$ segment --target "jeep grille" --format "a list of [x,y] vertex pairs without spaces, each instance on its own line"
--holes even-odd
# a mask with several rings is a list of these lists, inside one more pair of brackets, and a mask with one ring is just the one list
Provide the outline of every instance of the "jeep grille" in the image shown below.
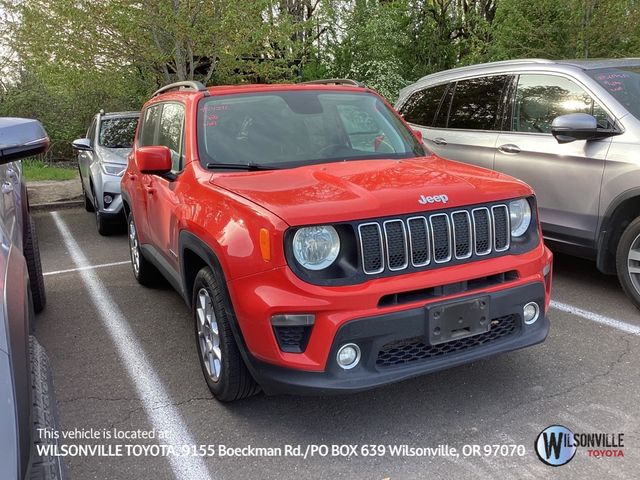
[[367,222],[358,225],[358,234],[364,274],[372,275],[381,273],[387,270],[393,272],[403,270],[409,266],[422,267],[432,263],[443,264],[456,260],[480,258],[494,252],[504,252],[510,248],[510,239],[509,211],[505,204],[461,210],[446,213],[438,212],[427,215]]

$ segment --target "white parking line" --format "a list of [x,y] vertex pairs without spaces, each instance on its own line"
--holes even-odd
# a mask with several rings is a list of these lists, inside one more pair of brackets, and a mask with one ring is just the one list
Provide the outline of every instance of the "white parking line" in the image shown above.
[[57,275],[60,274],[76,272],[85,270],[89,270],[108,267],[130,264],[130,259],[125,261],[108,263],[95,265],[90,265],[76,268],[60,270],[47,272],[43,273],[43,276]]
[[640,326],[633,325],[622,321],[605,316],[564,303],[556,301],[551,301],[551,308],[575,315],[594,322],[614,328],[627,333],[640,336]]
[[[93,270],[89,269],[91,265],[58,212],[51,212],[53,219],[74,262],[77,267],[100,318],[119,354],[122,364],[126,368],[131,383],[135,386],[139,398],[153,428],[158,432],[166,432],[164,443],[177,446],[186,445],[196,445],[178,410],[174,407],[172,399],[146,356],[142,347],[136,338],[125,317],[101,281]],[[181,480],[200,479],[212,479],[202,458],[186,456],[169,455],[168,460],[176,478]]]

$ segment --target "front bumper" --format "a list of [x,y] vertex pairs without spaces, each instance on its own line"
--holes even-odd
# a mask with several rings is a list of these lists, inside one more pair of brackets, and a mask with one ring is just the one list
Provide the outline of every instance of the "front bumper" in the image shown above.
[[[376,279],[361,284],[333,287],[312,285],[301,280],[287,267],[281,267],[228,281],[227,284],[238,327],[238,338],[244,349],[260,361],[286,368],[309,371],[324,371],[329,357],[331,345],[341,326],[354,320],[380,316],[413,309],[474,294],[491,294],[523,285],[538,282],[546,286],[545,310],[550,299],[552,253],[541,244],[528,253],[481,260],[464,265],[445,266],[433,270]],[[290,353],[280,350],[270,319],[274,314],[315,314],[315,322],[304,353]],[[470,281],[484,277],[489,278],[506,272],[515,272],[517,278],[491,284],[476,286],[460,292],[451,291],[446,287],[457,282]],[[437,287],[443,295],[436,298],[410,298],[396,304],[389,304],[384,301],[387,296]]]
[[[97,162],[92,168],[92,173],[93,187],[95,191],[96,199],[98,204],[96,207],[101,215],[115,219],[120,217],[123,207],[123,203],[121,193],[121,183],[122,177],[115,176],[104,173]],[[108,193],[114,200],[107,206],[104,202],[104,195]]]
[[[285,393],[306,394],[333,394],[362,391],[470,362],[485,357],[530,346],[544,341],[548,333],[549,323],[545,310],[546,288],[543,282],[535,282],[490,293],[490,319],[505,322],[501,327],[492,327],[489,332],[441,344],[436,347],[429,345],[426,307],[415,308],[349,321],[340,326],[333,340],[324,371],[304,371],[281,367],[258,360],[247,352],[248,367],[265,392],[269,394]],[[346,343],[356,343],[362,351],[361,361],[354,369],[342,370],[336,362],[337,349]],[[543,307],[539,318],[533,325],[525,325],[522,319],[523,305],[533,300]],[[487,295],[485,292],[462,297],[466,299]],[[447,304],[450,299],[428,305]]]

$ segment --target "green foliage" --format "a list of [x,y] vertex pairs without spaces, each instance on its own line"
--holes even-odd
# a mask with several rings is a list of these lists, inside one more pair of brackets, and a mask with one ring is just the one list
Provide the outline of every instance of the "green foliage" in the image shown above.
[[84,135],[90,118],[99,110],[137,110],[155,89],[174,80],[196,79],[209,84],[260,82],[292,82],[330,77],[348,77],[363,81],[393,102],[402,87],[424,75],[457,66],[487,61],[522,57],[577,58],[635,56],[640,49],[640,0],[272,0],[0,0],[0,115],[30,116],[42,120],[54,143],[49,158],[70,158],[70,141]]
[[332,46],[331,54],[335,59],[329,69],[331,76],[353,78],[361,81],[373,88],[392,101],[396,98],[400,89],[409,83],[404,71],[404,66],[400,58],[401,48],[409,42],[406,32],[402,27],[406,10],[406,4],[402,2],[380,2],[376,0],[356,0],[353,10],[346,16],[344,30],[346,34],[341,42]]
[[41,159],[28,159],[22,161],[22,167],[24,176],[27,181],[32,181],[53,180],[58,181],[75,179],[78,174],[78,169],[54,166],[49,163]]
[[494,40],[490,50],[491,58],[496,59],[521,58],[570,58],[575,56],[575,43],[573,33],[575,29],[572,20],[572,6],[570,2],[551,0],[538,0],[534,2],[524,2],[520,0],[501,0],[498,6],[493,26],[493,34]]

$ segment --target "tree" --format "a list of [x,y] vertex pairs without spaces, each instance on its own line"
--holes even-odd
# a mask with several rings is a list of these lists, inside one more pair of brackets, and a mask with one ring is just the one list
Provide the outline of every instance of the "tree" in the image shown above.
[[340,41],[329,46],[329,72],[331,76],[353,78],[361,81],[374,88],[391,101],[395,100],[400,89],[409,83],[401,57],[400,51],[409,41],[403,26],[406,22],[406,2],[400,1],[388,2],[377,0],[355,0],[352,9],[342,11],[342,17],[335,18],[334,22],[339,25],[339,30],[332,32]]
[[575,51],[575,29],[571,2],[565,2],[554,0],[537,0],[533,2],[517,0],[502,0],[498,3],[493,24],[493,43],[490,48],[491,59],[528,58],[573,58]]

